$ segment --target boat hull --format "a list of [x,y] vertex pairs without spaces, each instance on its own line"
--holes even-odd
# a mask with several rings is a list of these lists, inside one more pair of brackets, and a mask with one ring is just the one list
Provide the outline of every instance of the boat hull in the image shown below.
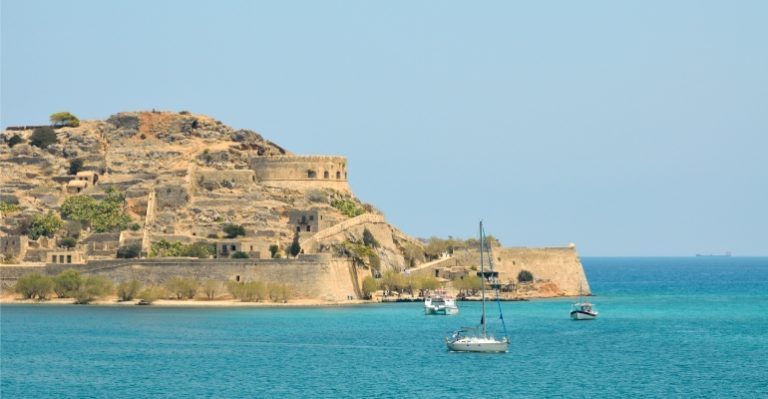
[[450,307],[444,306],[438,307],[434,306],[428,307],[425,306],[425,315],[454,315],[459,313],[458,307]]
[[508,351],[508,341],[493,341],[477,342],[462,340],[458,341],[447,341],[446,343],[449,350],[459,352],[477,352],[502,353]]
[[574,320],[592,320],[596,318],[598,313],[594,312],[588,312],[576,310],[575,310],[570,313],[571,318]]

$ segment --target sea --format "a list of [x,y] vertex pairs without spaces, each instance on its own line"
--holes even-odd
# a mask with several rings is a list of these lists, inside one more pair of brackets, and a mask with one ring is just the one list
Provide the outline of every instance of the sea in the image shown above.
[[337,307],[287,308],[183,308],[46,305],[1,305],[0,310],[0,397],[9,398],[395,398],[768,398],[768,258],[729,257],[629,258],[582,258],[594,296],[590,299],[601,314],[594,321],[573,321],[568,318],[573,297],[501,303],[511,344],[508,354],[455,353],[447,351],[443,338],[458,327],[478,324],[481,311],[479,302],[459,302],[459,316],[424,316],[420,302]]

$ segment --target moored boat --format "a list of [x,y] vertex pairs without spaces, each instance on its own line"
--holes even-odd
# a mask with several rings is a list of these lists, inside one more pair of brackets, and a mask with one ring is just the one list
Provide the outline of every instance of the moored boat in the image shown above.
[[424,304],[425,315],[451,315],[458,314],[459,310],[453,298],[449,296],[445,295],[445,293],[439,291],[426,297],[425,299]]

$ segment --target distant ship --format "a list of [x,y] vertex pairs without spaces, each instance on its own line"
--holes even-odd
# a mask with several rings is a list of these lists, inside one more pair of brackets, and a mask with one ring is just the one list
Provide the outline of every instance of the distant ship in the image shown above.
[[731,257],[731,255],[732,255],[730,251],[727,251],[723,254],[698,254],[698,253],[694,256],[699,257]]

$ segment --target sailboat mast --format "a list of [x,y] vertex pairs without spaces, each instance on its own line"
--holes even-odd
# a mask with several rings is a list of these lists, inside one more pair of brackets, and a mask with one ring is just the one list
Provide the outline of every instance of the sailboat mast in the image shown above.
[[481,321],[483,333],[483,337],[487,336],[486,320],[485,287],[485,278],[483,257],[484,237],[484,233],[483,228],[482,221],[480,221],[480,258],[481,268],[482,298],[482,316]]

